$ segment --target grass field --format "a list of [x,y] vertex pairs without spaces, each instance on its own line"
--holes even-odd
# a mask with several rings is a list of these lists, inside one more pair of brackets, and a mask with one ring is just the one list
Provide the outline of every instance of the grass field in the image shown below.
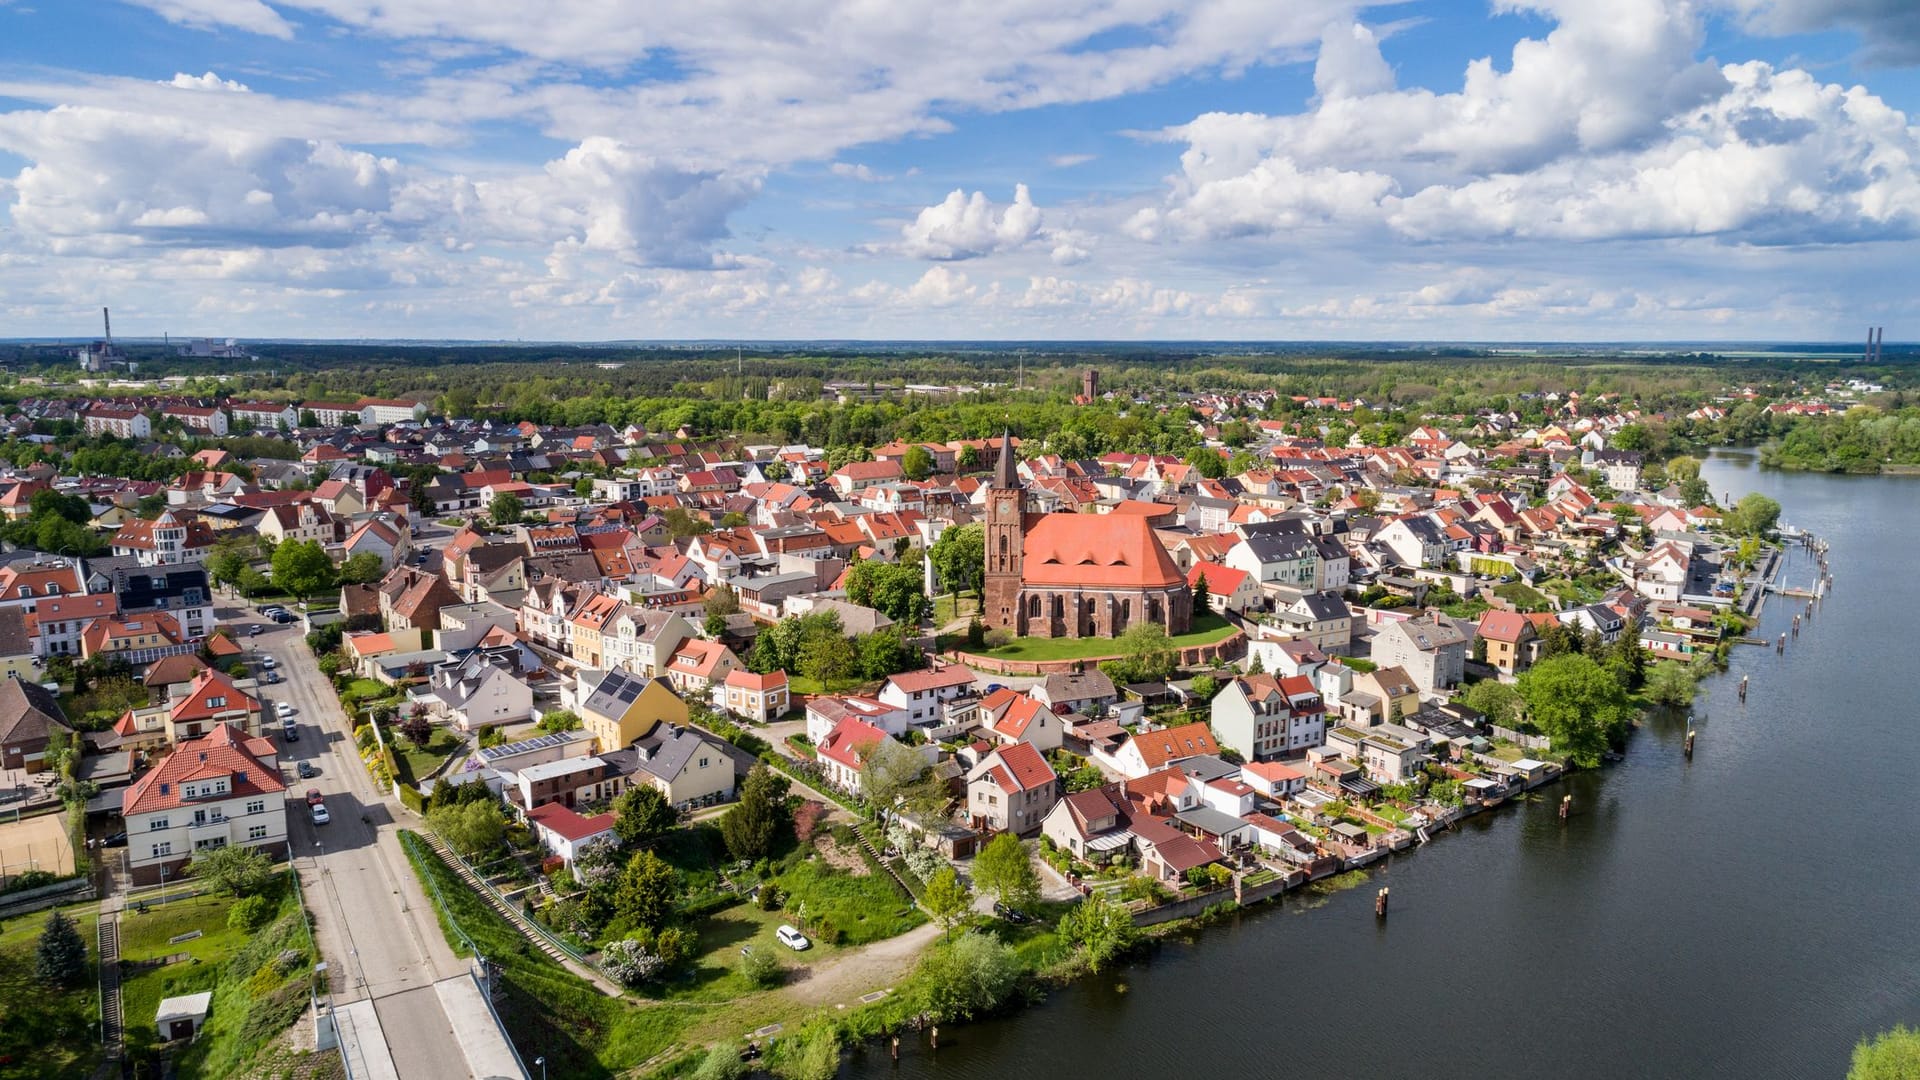
[[49,989],[34,979],[35,948],[48,914],[42,911],[8,920],[0,934],[0,1078],[80,1080],[91,1075],[100,1059],[98,1032],[95,906],[90,904],[62,909],[74,923],[88,951],[88,979],[72,989]]
[[[1002,647],[978,651],[981,655],[1002,660],[1047,661],[1083,659],[1116,655],[1117,647],[1113,639],[1099,638],[1070,639],[1066,638],[1029,638],[1017,639]],[[1223,617],[1215,614],[1197,616],[1189,632],[1169,638],[1172,647],[1178,649],[1215,643],[1229,636],[1234,630]]]

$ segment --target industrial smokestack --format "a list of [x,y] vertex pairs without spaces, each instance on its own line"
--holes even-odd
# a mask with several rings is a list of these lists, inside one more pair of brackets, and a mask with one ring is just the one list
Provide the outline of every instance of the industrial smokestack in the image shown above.
[[107,344],[111,345],[111,335],[110,312],[109,308],[103,307],[104,338]]

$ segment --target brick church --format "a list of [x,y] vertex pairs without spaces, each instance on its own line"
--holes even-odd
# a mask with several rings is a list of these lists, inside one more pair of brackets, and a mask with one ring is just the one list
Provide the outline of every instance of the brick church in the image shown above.
[[1127,514],[1028,513],[1025,488],[1019,481],[1010,436],[1005,436],[987,500],[985,527],[984,622],[990,627],[1007,629],[1021,637],[1112,638],[1141,620],[1159,623],[1172,635],[1190,630],[1193,599],[1187,581],[1159,541],[1145,517]]

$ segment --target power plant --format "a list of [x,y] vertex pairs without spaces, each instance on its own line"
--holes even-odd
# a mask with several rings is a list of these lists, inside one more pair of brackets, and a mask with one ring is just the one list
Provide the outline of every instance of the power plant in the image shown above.
[[1884,327],[1869,327],[1866,349],[1864,359],[1870,363],[1880,362],[1883,358],[1882,349],[1884,338]]

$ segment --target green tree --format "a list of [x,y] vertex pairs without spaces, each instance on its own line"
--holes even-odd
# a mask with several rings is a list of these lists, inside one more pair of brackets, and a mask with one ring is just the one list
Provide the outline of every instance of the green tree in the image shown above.
[[1019,911],[1029,911],[1039,903],[1041,884],[1027,850],[1017,837],[1009,833],[1000,833],[975,856],[973,871],[975,885],[983,892],[993,895],[998,902]]
[[1196,615],[1205,613],[1209,611],[1210,594],[1208,582],[1204,570],[1198,576],[1193,586],[1192,593],[1192,610]]
[[489,504],[489,518],[495,526],[505,526],[519,523],[525,518],[525,506],[520,498],[510,493],[502,493],[495,496]]
[[584,500],[591,499],[593,494],[593,478],[589,476],[581,476],[576,479],[573,486],[573,493],[575,497]]
[[972,903],[972,894],[960,880],[953,867],[945,867],[936,872],[926,883],[923,898],[923,902],[928,911],[950,936],[953,928],[966,918]]
[[928,551],[940,587],[957,594],[967,592],[978,594],[982,586],[985,566],[984,528],[976,522],[946,528]]
[[703,609],[705,614],[704,629],[708,637],[716,638],[725,632],[729,617],[741,611],[737,591],[724,583],[709,591],[703,602]]
[[844,585],[850,602],[882,612],[893,620],[908,623],[917,623],[927,615],[931,605],[925,596],[922,576],[917,566],[887,563],[876,559],[858,561],[848,569]]
[[907,641],[900,627],[896,624],[861,636],[855,642],[861,676],[869,680],[882,679],[890,675],[918,667],[923,655],[919,649]]
[[227,845],[198,853],[191,860],[187,869],[194,878],[220,891],[236,897],[249,897],[264,891],[275,877],[271,861],[265,853],[256,848],[238,845]]
[[1654,665],[1647,677],[1645,690],[1648,700],[1660,704],[1677,707],[1684,707],[1692,703],[1696,694],[1696,681],[1693,673],[1683,662],[1669,661]]
[[770,855],[788,818],[786,810],[791,784],[786,777],[762,764],[755,764],[741,785],[739,801],[720,819],[720,832],[729,852],[737,859],[759,859]]
[[824,688],[830,689],[850,678],[857,669],[858,657],[854,643],[838,630],[836,618],[834,627],[815,626],[807,630],[798,650],[797,666],[801,674],[817,682]]
[[330,587],[334,579],[334,567],[324,548],[317,540],[281,542],[275,549],[271,561],[274,583],[303,600]]
[[1729,532],[1739,535],[1759,537],[1770,533],[1777,525],[1781,512],[1780,503],[1763,494],[1754,492],[1743,496],[1725,516],[1724,523]]
[[1204,703],[1210,702],[1219,690],[1218,680],[1214,676],[1207,674],[1201,674],[1194,677],[1191,683],[1191,692],[1193,697]]
[[1109,899],[1105,893],[1095,891],[1061,918],[1059,925],[1060,935],[1076,949],[1084,953],[1089,969],[1096,972],[1131,949],[1139,939],[1139,930],[1126,906]]
[[544,713],[536,726],[542,732],[557,734],[580,729],[584,723],[576,713],[566,710],[554,710]]
[[1846,1080],[1920,1080],[1920,1029],[1911,1029],[1902,1025],[1858,1043],[1853,1052]]
[[1635,452],[1645,452],[1651,447],[1651,440],[1647,426],[1636,423],[1630,423],[1619,428],[1613,435],[1610,440],[1614,448],[1624,451]]
[[1571,762],[1580,767],[1596,767],[1611,741],[1624,732],[1633,715],[1626,692],[1614,674],[1588,656],[1568,655],[1541,661],[1520,677],[1518,689],[1535,724],[1552,739],[1554,748],[1569,755]]
[[621,873],[615,888],[612,903],[617,916],[634,926],[656,929],[666,922],[678,900],[680,891],[677,876],[671,865],[652,852],[643,850],[632,856]]
[[1121,653],[1120,658],[1103,664],[1102,668],[1118,685],[1163,680],[1171,674],[1176,665],[1177,654],[1165,629],[1159,623],[1142,621],[1129,626],[1114,642]]
[[903,472],[907,479],[918,482],[925,479],[932,474],[935,464],[932,454],[923,446],[916,444],[909,447],[903,455],[901,463]]
[[1665,472],[1670,482],[1683,483],[1700,478],[1701,464],[1698,459],[1684,454],[1670,459],[1665,464]]
[[1514,686],[1489,679],[1471,684],[1462,695],[1462,702],[1468,707],[1485,714],[1490,724],[1511,728],[1519,719],[1524,703]]
[[895,805],[896,799],[902,796],[929,772],[929,765],[919,751],[890,738],[883,738],[869,747],[863,757],[860,773],[862,790],[876,808],[889,809]]
[[385,572],[379,555],[368,552],[350,556],[341,563],[336,573],[336,581],[342,585],[373,583],[381,579]]
[[615,817],[614,830],[621,843],[630,848],[642,847],[652,843],[678,824],[678,813],[658,789],[649,784],[638,784],[630,787],[613,801]]
[[1203,477],[1209,479],[1218,479],[1227,475],[1227,461],[1216,451],[1208,447],[1200,446],[1192,449],[1186,454],[1185,461],[1190,465]]
[[37,943],[35,955],[35,979],[48,987],[69,988],[81,985],[87,978],[87,950],[72,921],[63,913],[56,909],[49,914]]
[[457,853],[469,858],[492,851],[501,843],[505,835],[506,822],[498,801],[489,798],[483,801],[474,801],[428,810],[427,821],[429,828]]
[[236,585],[242,573],[247,567],[254,552],[253,544],[237,539],[222,539],[217,541],[204,562],[204,567],[215,584]]
[[987,934],[971,930],[928,952],[918,964],[911,984],[922,1000],[923,1010],[936,1021],[959,1021],[987,1014],[1000,1007],[1018,988],[1023,972],[1012,947]]

